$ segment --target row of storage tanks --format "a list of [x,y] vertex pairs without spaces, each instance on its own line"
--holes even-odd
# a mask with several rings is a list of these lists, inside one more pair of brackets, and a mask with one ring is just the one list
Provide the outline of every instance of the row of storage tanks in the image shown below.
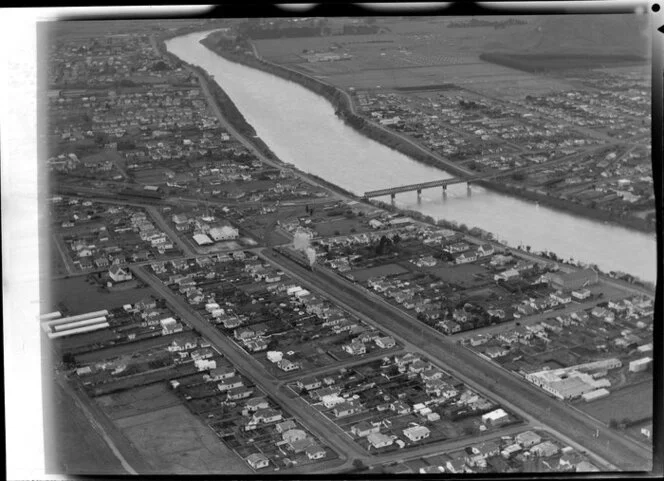
[[74,335],[93,331],[109,327],[109,324],[106,316],[109,314],[107,310],[101,310],[73,316],[63,317],[61,313],[57,311],[41,315],[40,320],[42,329],[46,332],[49,338],[56,338]]

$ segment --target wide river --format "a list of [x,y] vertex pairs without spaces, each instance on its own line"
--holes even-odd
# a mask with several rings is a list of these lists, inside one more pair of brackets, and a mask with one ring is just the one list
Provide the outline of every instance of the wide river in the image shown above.
[[[167,49],[180,58],[209,72],[229,96],[258,134],[281,160],[357,194],[372,190],[451,177],[447,172],[417,162],[356,132],[336,116],[334,107],[324,98],[297,84],[258,70],[229,61],[217,55],[198,42],[210,32],[198,32],[166,41]],[[419,203],[415,192],[397,194],[396,206],[415,210],[438,219],[446,219],[491,232],[510,246],[529,245],[535,251],[552,251],[566,259],[596,264],[604,271],[622,271],[654,283],[656,278],[656,243],[655,236],[569,214],[475,186],[469,194],[464,183],[448,187],[446,196],[437,188],[423,191]]]

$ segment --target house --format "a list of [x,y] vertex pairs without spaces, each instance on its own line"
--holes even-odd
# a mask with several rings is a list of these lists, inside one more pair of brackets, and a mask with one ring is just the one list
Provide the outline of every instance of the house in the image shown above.
[[453,459],[446,462],[445,466],[446,470],[452,473],[463,473],[467,471],[466,463],[464,458],[460,457],[459,458]]
[[230,366],[220,366],[211,370],[209,374],[210,381],[219,381],[225,379],[231,378],[231,377],[235,376],[235,369]]
[[373,340],[377,346],[381,348],[386,349],[394,347],[396,343],[394,339],[390,336],[387,336],[383,337],[377,337]]
[[305,450],[314,445],[315,445],[315,441],[311,438],[305,437],[306,438],[296,440],[290,443],[288,443],[291,450],[296,454],[307,451]]
[[303,378],[297,381],[297,385],[299,389],[303,389],[309,391],[311,391],[319,388],[322,386],[322,382],[318,379],[311,377]]
[[335,417],[339,418],[351,415],[356,413],[360,411],[360,406],[356,402],[352,401],[348,401],[341,403],[334,407],[333,410]]
[[284,358],[283,358],[277,362],[277,366],[281,369],[286,372],[288,372],[299,369],[299,364]]
[[254,469],[260,469],[268,466],[269,462],[268,458],[264,455],[260,453],[254,453],[246,458],[247,463]]
[[477,250],[477,254],[481,257],[485,257],[493,254],[494,253],[494,249],[492,245],[490,244],[482,244]]
[[313,460],[325,458],[326,454],[325,449],[319,445],[315,444],[311,445],[305,449],[305,454],[307,455],[308,459]]
[[508,349],[504,348],[501,346],[491,346],[487,348],[486,348],[484,352],[486,356],[487,356],[492,359],[494,359],[505,355],[510,352],[509,351]]
[[362,421],[359,423],[354,425],[351,429],[351,433],[359,437],[365,437],[372,433],[378,433],[381,427],[373,425],[367,421]]
[[509,416],[503,409],[497,409],[483,415],[481,419],[484,424],[498,425],[503,423],[507,421]]
[[157,308],[156,307],[156,301],[153,297],[149,296],[147,296],[135,303],[135,307],[140,310],[144,310]]
[[394,437],[377,432],[378,433],[371,433],[366,437],[371,447],[377,449],[393,445]]
[[259,409],[254,413],[253,417],[254,423],[267,423],[274,422],[278,421],[282,419],[282,413],[273,409],[269,408]]
[[235,377],[223,380],[217,385],[219,391],[224,392],[228,391],[235,388],[242,387],[244,382],[240,376]]
[[398,414],[400,415],[402,414],[406,414],[410,413],[411,409],[407,404],[402,401],[395,401],[390,405],[390,409],[394,411]]
[[276,431],[279,433],[283,433],[296,427],[296,423],[292,420],[287,420],[276,425]]
[[424,426],[416,425],[403,430],[403,434],[409,439],[414,442],[420,441],[420,440],[428,438],[430,435],[430,430]]
[[499,454],[500,448],[498,444],[494,441],[487,441],[471,447],[472,452],[477,455],[485,459],[492,456]]
[[227,397],[228,400],[237,400],[244,399],[250,397],[253,393],[253,389],[246,386],[239,386],[228,390]]
[[183,326],[172,317],[168,317],[160,320],[160,324],[162,328],[162,335],[167,335],[183,331]]
[[463,264],[472,262],[476,260],[477,260],[477,255],[475,251],[471,250],[466,252],[462,252],[454,256],[454,260],[455,264]]
[[247,401],[245,405],[246,409],[251,412],[256,411],[259,409],[266,409],[270,406],[266,399],[260,397],[258,398],[253,398]]
[[527,431],[520,433],[515,437],[515,441],[520,445],[525,448],[529,448],[541,442],[541,437],[532,431]]
[[259,352],[268,349],[268,343],[265,339],[261,338],[255,338],[257,339],[252,339],[245,341],[244,345],[246,346],[249,351],[254,352]]
[[530,448],[531,453],[537,456],[544,457],[549,457],[554,455],[558,453],[559,447],[550,441],[545,441]]
[[356,338],[348,344],[343,345],[343,350],[352,355],[361,355],[366,354],[366,347],[363,342]]
[[229,225],[224,226],[211,228],[209,232],[210,237],[216,242],[217,241],[236,239],[239,237],[239,230]]
[[115,282],[122,282],[130,280],[134,277],[133,276],[130,271],[126,270],[121,267],[117,265],[112,265],[109,270],[109,277]]
[[290,429],[282,434],[282,439],[290,444],[298,440],[305,439],[307,435],[305,431],[300,429]]

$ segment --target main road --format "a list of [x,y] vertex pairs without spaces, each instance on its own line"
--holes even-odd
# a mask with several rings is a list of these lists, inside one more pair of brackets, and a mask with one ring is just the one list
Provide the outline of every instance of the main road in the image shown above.
[[367,297],[365,292],[356,286],[340,278],[337,274],[321,267],[312,272],[284,256],[265,249],[260,255],[289,274],[322,292],[340,304],[349,306],[371,319],[384,330],[389,331],[432,358],[440,361],[445,369],[479,391],[501,402],[511,409],[549,427],[564,439],[580,444],[600,457],[609,460],[621,470],[641,471],[650,469],[653,454],[639,444],[572,409],[514,374],[491,362],[486,361],[458,344],[452,339],[431,328],[384,301]]

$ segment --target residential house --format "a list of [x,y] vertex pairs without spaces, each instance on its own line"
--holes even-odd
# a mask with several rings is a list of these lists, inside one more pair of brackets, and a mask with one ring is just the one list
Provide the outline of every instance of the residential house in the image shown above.
[[254,469],[260,469],[269,466],[269,461],[267,457],[261,453],[254,453],[246,458],[247,463]]
[[305,431],[300,429],[290,429],[282,434],[282,439],[288,443],[292,443],[298,440],[304,439],[308,436]]
[[277,366],[282,370],[286,372],[288,372],[299,369],[299,364],[291,361],[285,358],[283,358],[277,362]]
[[322,459],[326,457],[326,452],[324,448],[317,444],[315,444],[310,446],[305,449],[305,454],[307,455],[308,459],[313,460]]
[[279,421],[282,419],[282,413],[270,408],[264,409],[259,409],[253,414],[253,418],[254,423],[269,423]]
[[549,457],[554,455],[558,453],[559,449],[557,445],[550,441],[545,441],[530,448],[530,452],[536,456],[545,457]]
[[377,433],[381,430],[379,426],[375,426],[367,421],[361,421],[360,423],[353,425],[351,429],[351,433],[359,437],[365,437],[372,433]]
[[428,438],[430,435],[430,430],[424,426],[416,425],[403,430],[403,434],[409,439],[414,442],[416,442]]
[[122,282],[130,280],[134,277],[133,276],[130,271],[126,270],[118,265],[112,265],[109,270],[109,277],[115,282]]
[[390,446],[393,444],[394,438],[393,436],[386,435],[377,431],[376,433],[371,433],[366,437],[369,443],[371,448],[377,449]]
[[277,432],[281,434],[296,427],[296,422],[292,420],[288,420],[283,422],[276,424],[275,428]]
[[306,377],[308,378],[303,378],[297,381],[297,385],[299,389],[303,389],[309,391],[311,391],[319,388],[322,386],[322,382],[316,378],[310,377]]
[[259,409],[265,409],[269,408],[269,403],[265,398],[260,397],[256,398],[253,398],[247,401],[245,405],[246,409],[251,412],[257,411]]
[[357,402],[353,401],[347,401],[337,405],[333,408],[333,412],[336,418],[345,417],[356,413],[360,411],[361,407]]

